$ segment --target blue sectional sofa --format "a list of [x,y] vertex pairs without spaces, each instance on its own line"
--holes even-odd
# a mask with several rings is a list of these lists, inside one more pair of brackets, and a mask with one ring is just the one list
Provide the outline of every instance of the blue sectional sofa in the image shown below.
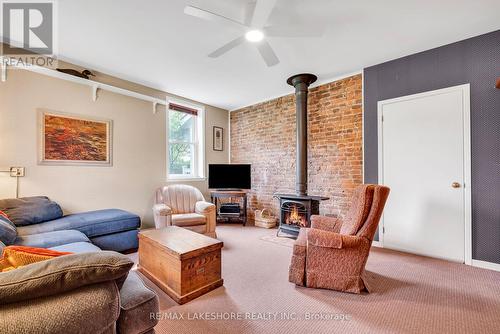
[[[110,332],[124,334],[137,334],[154,333],[154,327],[159,321],[149,315],[159,313],[159,301],[155,293],[147,287],[135,271],[130,271],[122,286],[102,282],[61,293],[0,305],[0,318],[4,317],[10,321],[0,321],[0,333],[33,332],[33,328],[39,329],[42,324],[47,331],[61,333],[68,332],[65,323],[59,319],[65,319],[72,322],[79,321],[81,328],[79,332],[88,332],[89,322],[93,322],[91,328],[111,328]],[[62,211],[58,205],[47,198],[38,196],[28,198],[0,200],[0,209],[6,216],[0,212],[0,255],[6,246],[13,245],[46,248],[53,250],[70,252],[74,254],[99,252],[106,250],[122,251],[137,248],[139,243],[137,237],[140,219],[137,215],[118,209],[100,210],[62,216]],[[71,299],[75,306],[65,310],[58,308],[59,304]],[[10,272],[24,269],[29,271],[29,266],[43,266],[40,261]],[[102,284],[108,284],[106,289],[102,293]],[[105,299],[100,294],[105,294],[110,297]],[[94,314],[106,314],[98,318]]]
[[62,216],[62,210],[58,209],[58,205],[43,196],[9,199],[0,200],[0,211],[5,212],[16,226],[17,236],[12,244],[25,246],[47,248],[63,251],[70,251],[75,252],[105,250],[124,251],[138,248],[138,230],[140,226],[140,217],[127,211],[116,209],[109,209],[86,212]]

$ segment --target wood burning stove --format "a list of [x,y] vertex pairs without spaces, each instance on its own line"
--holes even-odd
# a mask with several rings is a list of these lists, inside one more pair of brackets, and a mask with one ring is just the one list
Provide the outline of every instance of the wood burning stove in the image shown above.
[[307,104],[308,88],[310,84],[316,81],[317,77],[312,74],[299,74],[288,78],[287,83],[295,87],[296,105],[296,127],[297,131],[296,148],[297,155],[296,160],[296,194],[275,194],[274,197],[278,198],[280,202],[280,223],[277,234],[278,236],[282,232],[296,238],[301,227],[310,227],[310,215],[319,214],[319,205],[320,201],[329,199],[328,197],[314,196],[307,195]]

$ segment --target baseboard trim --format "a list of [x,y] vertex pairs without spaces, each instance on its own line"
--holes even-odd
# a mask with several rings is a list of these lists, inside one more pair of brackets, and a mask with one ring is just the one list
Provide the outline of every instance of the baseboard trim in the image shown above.
[[482,268],[491,270],[498,271],[500,272],[500,264],[484,261],[478,260],[474,260],[473,258],[472,262],[472,266]]
[[[471,266],[480,268],[487,269],[500,272],[500,264],[484,261],[479,260],[475,260],[473,259],[471,265],[470,263]],[[372,245],[373,247],[384,248],[382,243],[379,241],[372,241]],[[408,253],[411,254],[413,253]]]

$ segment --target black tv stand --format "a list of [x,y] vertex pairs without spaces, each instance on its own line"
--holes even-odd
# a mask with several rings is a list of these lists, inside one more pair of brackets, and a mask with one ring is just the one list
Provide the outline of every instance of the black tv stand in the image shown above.
[[[216,218],[218,223],[227,222],[231,222],[236,221],[242,223],[245,227],[247,219],[247,193],[241,189],[235,190],[224,189],[222,190],[218,190],[210,191],[211,201],[215,204],[216,208]],[[220,198],[228,198],[230,203],[235,203],[232,199],[237,199],[240,204],[240,208],[238,213],[221,213],[220,211],[221,203]]]

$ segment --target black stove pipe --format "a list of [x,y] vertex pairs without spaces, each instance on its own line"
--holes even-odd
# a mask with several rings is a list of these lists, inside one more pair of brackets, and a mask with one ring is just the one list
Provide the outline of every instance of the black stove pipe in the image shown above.
[[287,83],[295,88],[296,106],[296,133],[297,137],[296,142],[296,194],[303,196],[307,195],[307,145],[307,107],[308,89],[309,85],[316,81],[317,77],[312,74],[305,73],[303,74],[298,74],[288,78]]

